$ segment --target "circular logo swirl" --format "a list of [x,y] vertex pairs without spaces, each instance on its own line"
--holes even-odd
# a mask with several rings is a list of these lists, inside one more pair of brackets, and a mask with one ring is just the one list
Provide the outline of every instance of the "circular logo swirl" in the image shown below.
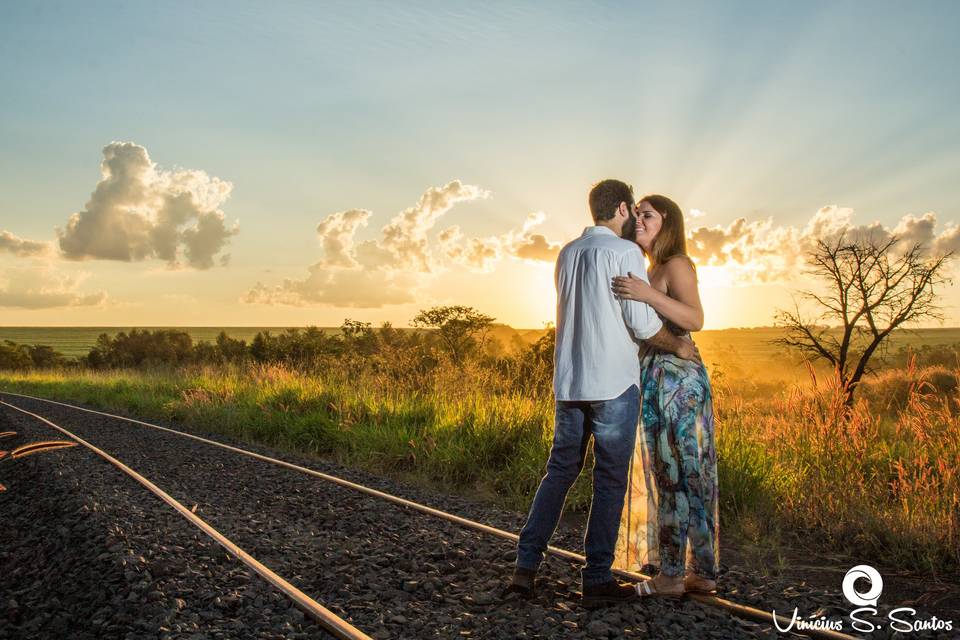
[[[876,607],[880,595],[883,589],[883,580],[879,572],[869,565],[859,565],[850,569],[846,574],[842,583],[842,589],[845,597],[853,604],[860,607],[872,606]],[[869,590],[861,593],[855,589],[855,582],[862,578],[869,580],[870,584]]]

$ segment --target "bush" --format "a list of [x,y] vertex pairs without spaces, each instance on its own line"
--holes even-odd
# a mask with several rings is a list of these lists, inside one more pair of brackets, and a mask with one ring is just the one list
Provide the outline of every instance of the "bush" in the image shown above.
[[3,345],[0,345],[0,369],[19,370],[60,368],[68,363],[67,359],[61,353],[46,345],[21,345],[9,340],[5,340]]
[[192,358],[193,340],[187,332],[167,329],[153,331],[134,329],[128,334],[123,331],[112,337],[105,333],[99,335],[96,345],[84,359],[85,364],[94,368],[144,367],[173,366],[189,363]]

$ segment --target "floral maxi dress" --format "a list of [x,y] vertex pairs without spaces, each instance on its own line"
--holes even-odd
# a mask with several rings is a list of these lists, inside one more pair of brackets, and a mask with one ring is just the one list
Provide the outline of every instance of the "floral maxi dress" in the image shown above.
[[613,567],[653,575],[660,571],[669,576],[683,576],[686,569],[706,578],[715,579],[719,568],[719,550],[718,491],[714,423],[711,387],[705,366],[647,346],[641,348],[641,406],[639,431],[629,473],[629,480],[620,526]]

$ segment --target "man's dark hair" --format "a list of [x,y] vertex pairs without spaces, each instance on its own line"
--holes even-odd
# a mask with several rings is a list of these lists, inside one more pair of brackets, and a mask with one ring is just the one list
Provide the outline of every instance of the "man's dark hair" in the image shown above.
[[599,222],[612,219],[621,202],[625,202],[632,213],[634,204],[635,204],[632,186],[616,179],[606,179],[595,184],[589,194],[589,204],[592,216],[595,222]]

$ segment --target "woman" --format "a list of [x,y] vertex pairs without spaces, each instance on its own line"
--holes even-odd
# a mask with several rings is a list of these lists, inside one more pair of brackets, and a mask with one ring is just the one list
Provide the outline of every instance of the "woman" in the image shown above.
[[[706,367],[701,363],[685,360],[651,347],[641,347],[641,407],[640,430],[632,463],[614,566],[658,575],[637,585],[639,596],[680,596],[686,591],[714,592],[719,568],[718,521],[718,493],[712,398]],[[703,313],[698,291],[695,267],[687,254],[682,212],[676,203],[661,195],[648,195],[636,205],[637,221],[633,237],[650,261],[649,283],[633,275],[613,279],[613,291],[619,296],[648,303],[673,333],[689,338],[690,332],[702,329]]]

